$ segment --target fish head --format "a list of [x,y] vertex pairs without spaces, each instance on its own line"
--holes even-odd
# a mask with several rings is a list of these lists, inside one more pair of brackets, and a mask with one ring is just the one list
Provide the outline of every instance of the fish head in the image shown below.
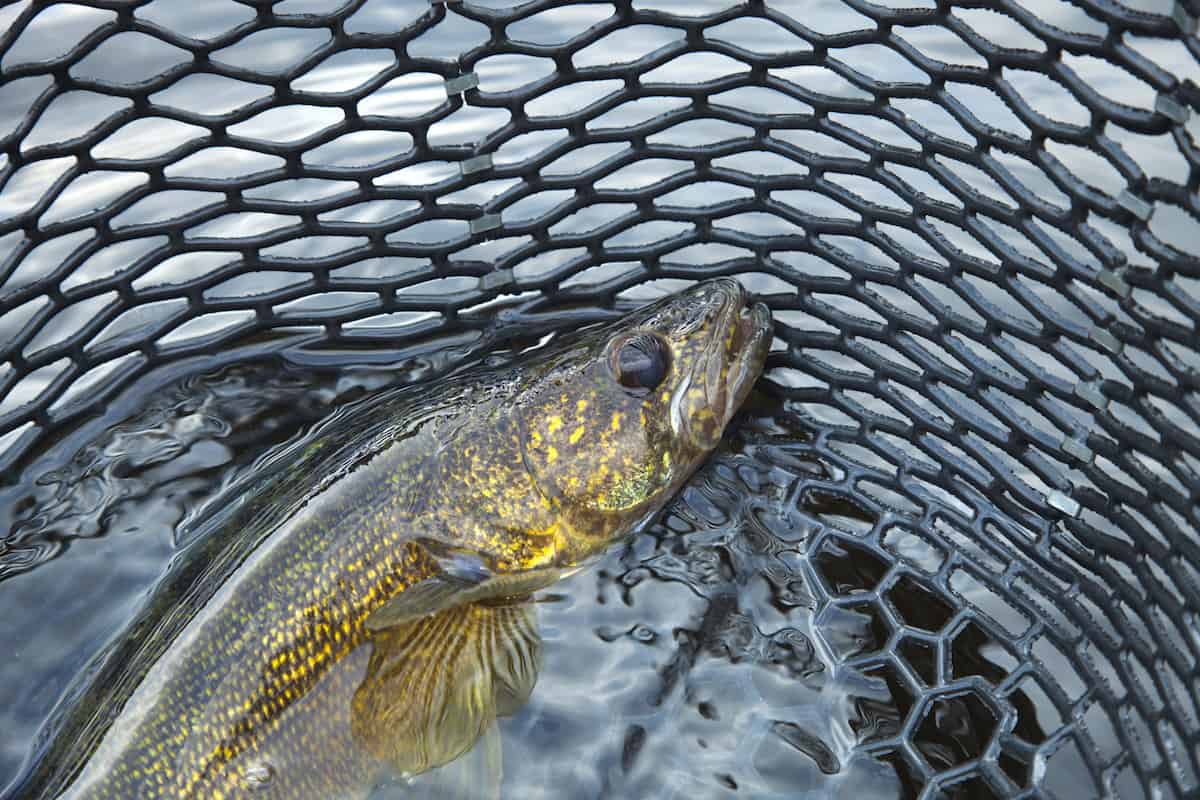
[[633,529],[663,507],[719,442],[726,426],[762,372],[771,337],[771,315],[764,304],[748,305],[742,286],[730,278],[705,282],[631,312],[617,321],[563,337],[531,374],[516,403],[522,459],[545,505],[568,521],[568,538],[558,562],[567,563],[596,551]]

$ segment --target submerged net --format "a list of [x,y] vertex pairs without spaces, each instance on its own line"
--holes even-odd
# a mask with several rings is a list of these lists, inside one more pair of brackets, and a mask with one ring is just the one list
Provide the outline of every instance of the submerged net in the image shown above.
[[[597,319],[698,278],[732,274],[773,307],[777,329],[768,386],[811,439],[742,458],[750,486],[774,486],[793,516],[742,526],[778,599],[804,576],[815,621],[853,613],[870,619],[877,647],[833,650],[834,660],[885,685],[895,716],[859,733],[857,748],[894,769],[909,795],[1182,798],[1200,793],[1200,404],[1196,321],[1200,314],[1199,47],[1195,4],[1098,0],[984,3],[682,0],[401,3],[378,0],[28,3],[0,7],[0,408],[0,467],[11,476],[122,390],[161,366],[275,335],[301,336],[310,350],[447,345],[462,359],[503,342]],[[15,526],[0,545],[0,576],[35,569],[62,546]],[[793,722],[777,721],[771,735],[819,763],[827,757]],[[707,612],[729,636],[748,625],[724,599]],[[946,732],[958,724],[980,733],[972,748]]]

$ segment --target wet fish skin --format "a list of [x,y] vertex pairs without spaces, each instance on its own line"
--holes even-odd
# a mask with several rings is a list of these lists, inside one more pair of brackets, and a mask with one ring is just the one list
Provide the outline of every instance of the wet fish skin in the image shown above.
[[[321,447],[354,455],[335,475],[288,473],[269,493],[244,500],[236,519],[257,523],[259,544],[175,626],[150,632],[110,708],[78,710],[88,720],[65,723],[62,737],[98,727],[84,753],[58,747],[59,764],[35,796],[82,798],[350,797],[368,762],[352,743],[372,740],[369,720],[350,720],[353,693],[360,691],[374,647],[376,663],[386,662],[387,637],[370,624],[435,584],[462,586],[436,607],[530,592],[581,563],[653,516],[708,455],[762,368],[770,338],[770,316],[762,305],[748,308],[737,282],[725,279],[696,286],[608,324],[563,337],[510,367],[468,370],[420,391],[403,390],[370,400],[367,425],[349,408],[322,429],[302,464],[320,464]],[[653,336],[669,356],[665,376],[651,391],[631,391],[614,376],[617,352],[635,336]],[[402,752],[405,743],[392,741],[368,751]],[[275,509],[281,497],[297,498],[285,516]],[[284,760],[310,768],[283,769]],[[417,770],[437,765],[416,759]]]

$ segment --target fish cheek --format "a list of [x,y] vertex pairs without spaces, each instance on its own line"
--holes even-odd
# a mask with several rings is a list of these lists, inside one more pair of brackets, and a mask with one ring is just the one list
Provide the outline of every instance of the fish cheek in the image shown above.
[[549,502],[565,505],[570,509],[616,516],[616,520],[606,518],[600,528],[618,525],[623,514],[641,508],[669,481],[670,455],[662,447],[662,437],[654,435],[651,417],[646,413],[647,401],[619,387],[606,370],[594,369],[580,375],[573,392],[563,391],[554,402],[527,416],[522,434],[525,460],[536,484]]

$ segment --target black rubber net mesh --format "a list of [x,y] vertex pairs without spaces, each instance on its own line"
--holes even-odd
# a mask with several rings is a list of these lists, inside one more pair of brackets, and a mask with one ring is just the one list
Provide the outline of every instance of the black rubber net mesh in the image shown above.
[[[334,346],[445,342],[461,357],[489,350],[511,330],[543,334],[606,316],[702,277],[733,274],[774,309],[777,337],[766,383],[809,437],[758,464],[763,491],[795,506],[792,526],[810,529],[802,548],[758,526],[768,579],[780,597],[805,573],[816,618],[861,613],[878,631],[878,647],[841,656],[847,666],[882,679],[899,714],[859,733],[858,749],[894,767],[908,791],[927,795],[1194,798],[1200,790],[1200,538],[1196,534],[1200,463],[1198,200],[1199,8],[1163,0],[1135,7],[1105,0],[1014,2],[638,0],[607,3],[403,1],[18,2],[0,10],[0,464],[11,476],[57,436],[150,369],[281,330]],[[52,544],[15,531],[0,544],[0,572],[15,575],[54,555]],[[977,722],[973,752],[939,739],[939,724],[956,716]],[[963,642],[991,650],[987,660],[950,657]],[[822,475],[801,468],[808,457],[833,466]],[[818,496],[832,512],[806,512]]]

